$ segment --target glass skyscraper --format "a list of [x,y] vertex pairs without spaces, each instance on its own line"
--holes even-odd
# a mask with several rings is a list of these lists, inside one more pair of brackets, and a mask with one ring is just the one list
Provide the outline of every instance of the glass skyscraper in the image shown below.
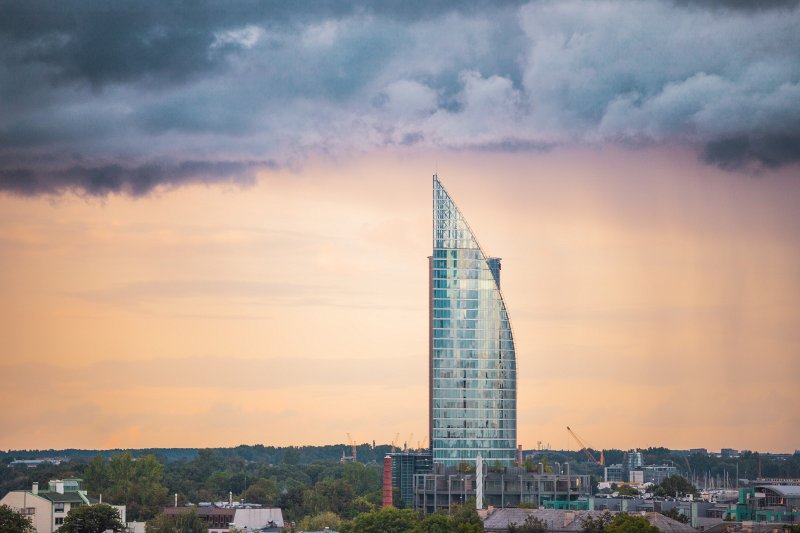
[[514,461],[516,450],[516,363],[513,336],[505,304],[500,291],[500,259],[486,256],[465,219],[437,177],[433,175],[433,254],[430,258],[430,334],[429,338],[430,440],[434,462],[449,465],[474,462],[478,453],[491,464],[497,462],[509,467]]

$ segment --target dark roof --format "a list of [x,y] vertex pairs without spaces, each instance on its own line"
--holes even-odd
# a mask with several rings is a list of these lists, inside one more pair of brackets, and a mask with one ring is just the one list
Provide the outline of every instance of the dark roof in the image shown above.
[[688,525],[668,517],[660,513],[652,513],[648,512],[645,516],[651,524],[660,530],[666,533],[695,533],[697,530]]
[[232,518],[235,513],[235,509],[231,508],[205,507],[169,507],[163,508],[162,512],[166,514],[178,514],[184,512],[189,512],[194,511],[199,517],[218,516],[228,516]]
[[66,503],[85,503],[85,501],[77,491],[65,491],[64,493],[52,492],[47,491],[43,492],[39,491],[38,495],[53,502]]

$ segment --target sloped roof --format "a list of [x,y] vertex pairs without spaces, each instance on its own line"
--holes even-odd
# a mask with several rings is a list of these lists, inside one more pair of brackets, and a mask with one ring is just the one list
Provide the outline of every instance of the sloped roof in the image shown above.
[[604,511],[568,511],[552,509],[499,508],[488,516],[484,522],[484,529],[488,531],[507,530],[509,524],[515,523],[519,525],[523,524],[528,516],[532,515],[546,523],[548,531],[557,531],[568,532],[579,531],[583,529],[582,520],[588,517],[594,517],[602,515]]
[[[551,509],[543,510],[539,509],[503,508],[496,510],[485,519],[484,524],[485,531],[506,531],[509,524],[515,523],[519,525],[523,524],[528,516],[532,515],[546,523],[548,532],[577,532],[583,530],[583,520],[589,517],[595,518],[608,511],[570,511]],[[649,512],[643,515],[650,523],[665,533],[696,533],[695,529],[688,525],[665,516],[659,513]],[[613,516],[618,512],[609,511]]]
[[668,517],[660,513],[646,513],[646,517],[651,524],[660,530],[666,533],[696,533],[696,530],[689,525]]
[[800,485],[759,485],[758,488],[767,489],[785,497],[800,497]]
[[76,491],[66,491],[62,493],[46,491],[40,491],[38,495],[53,502],[64,503],[86,503],[86,501],[82,495]]

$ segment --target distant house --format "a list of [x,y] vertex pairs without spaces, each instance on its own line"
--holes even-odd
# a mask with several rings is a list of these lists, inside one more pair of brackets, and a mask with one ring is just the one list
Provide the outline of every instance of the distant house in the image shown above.
[[[30,519],[37,533],[55,533],[62,524],[68,512],[73,508],[84,505],[93,505],[101,502],[97,499],[88,496],[87,492],[82,489],[82,479],[66,479],[62,480],[51,480],[47,490],[40,490],[37,482],[33,483],[31,490],[15,490],[8,493],[0,500],[0,504],[5,504]],[[124,523],[126,519],[126,506],[112,505],[119,512],[121,521]]]
[[168,507],[163,509],[163,513],[170,515],[193,511],[206,522],[209,528],[209,533],[228,533],[233,525],[237,530],[249,533],[271,533],[280,531],[284,526],[284,522],[281,509],[277,508],[267,508],[248,504],[243,506],[223,506],[209,505],[178,507]]

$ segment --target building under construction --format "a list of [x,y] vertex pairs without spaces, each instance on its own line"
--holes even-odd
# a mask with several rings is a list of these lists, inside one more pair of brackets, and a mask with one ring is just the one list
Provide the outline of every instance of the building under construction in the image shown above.
[[393,490],[398,491],[400,499],[406,507],[410,508],[414,506],[414,479],[416,474],[427,474],[432,472],[432,456],[430,452],[405,451],[386,455],[391,459],[391,482]]
[[[570,474],[568,464],[561,465],[556,463],[554,472],[545,472],[544,467],[540,464],[537,471],[531,472],[522,467],[500,467],[494,472],[484,464],[482,507],[490,506],[499,507],[515,507],[521,504],[559,509],[582,509],[586,507],[587,498],[590,493],[590,480],[588,475],[578,475]],[[461,504],[477,496],[477,477],[475,472],[465,472],[463,468],[434,464],[432,472],[414,475],[414,509],[429,513],[448,508],[454,504]]]

